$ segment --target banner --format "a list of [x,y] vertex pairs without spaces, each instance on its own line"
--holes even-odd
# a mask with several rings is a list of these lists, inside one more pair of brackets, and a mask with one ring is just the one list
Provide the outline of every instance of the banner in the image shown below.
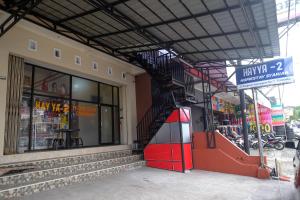
[[285,124],[284,116],[284,112],[282,104],[273,104],[271,105],[272,107],[272,125],[275,126],[284,126]]
[[245,67],[236,67],[236,81],[238,89],[243,89],[259,87],[288,83],[294,82],[293,61],[291,56],[290,58],[279,59],[266,62]]

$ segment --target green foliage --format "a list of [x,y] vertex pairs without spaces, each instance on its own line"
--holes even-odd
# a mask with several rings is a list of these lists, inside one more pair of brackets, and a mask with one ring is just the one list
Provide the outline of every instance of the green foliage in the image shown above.
[[300,106],[298,106],[294,108],[293,116],[291,118],[294,120],[299,120],[300,118]]

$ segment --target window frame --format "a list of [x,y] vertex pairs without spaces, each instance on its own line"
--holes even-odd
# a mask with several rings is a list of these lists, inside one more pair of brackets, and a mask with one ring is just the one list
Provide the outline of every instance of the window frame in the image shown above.
[[[29,104],[30,109],[29,130],[29,134],[28,151],[38,151],[32,149],[32,128],[34,103],[33,101],[35,96],[38,96],[58,99],[65,100],[69,101],[69,128],[72,128],[71,119],[71,110],[72,102],[76,101],[78,102],[89,103],[94,104],[98,106],[98,124],[99,144],[94,146],[83,146],[83,148],[88,147],[96,147],[108,145],[117,145],[121,144],[121,138],[120,134],[121,128],[120,126],[117,135],[118,133],[118,142],[115,141],[115,123],[119,124],[120,120],[120,87],[112,85],[94,80],[76,75],[70,74],[56,70],[41,66],[36,65],[29,62],[25,62],[25,66],[30,66],[32,70],[31,73],[31,88],[30,92],[24,92],[22,93],[30,96],[30,106]],[[34,81],[36,73],[36,69],[42,69],[62,74],[68,76],[69,80],[69,97],[63,97],[52,95],[42,94],[34,92]],[[72,83],[73,77],[79,78],[97,83],[98,99],[97,101],[89,101],[77,99],[73,99]],[[112,106],[112,134],[111,132],[113,138],[112,143],[108,143],[102,144],[101,141],[101,106]],[[101,93],[100,88],[100,84],[111,86],[112,90],[111,95],[112,100],[112,104],[101,103],[100,98]],[[115,106],[114,99],[114,88],[117,88],[118,104]],[[118,117],[117,122],[115,122],[114,113],[115,108],[118,110]],[[47,150],[52,150],[50,149],[44,149]]]

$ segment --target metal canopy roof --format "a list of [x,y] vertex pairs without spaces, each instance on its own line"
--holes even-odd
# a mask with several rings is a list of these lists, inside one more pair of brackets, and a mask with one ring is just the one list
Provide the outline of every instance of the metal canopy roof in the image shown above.
[[[63,0],[43,0],[24,18],[54,31],[120,58],[127,59],[136,52],[157,49],[170,49],[193,64],[203,61],[236,60],[265,57],[271,57],[279,55],[279,44],[276,13],[276,5],[274,0],[149,0]],[[11,13],[14,11],[6,7],[0,0],[1,8]]]

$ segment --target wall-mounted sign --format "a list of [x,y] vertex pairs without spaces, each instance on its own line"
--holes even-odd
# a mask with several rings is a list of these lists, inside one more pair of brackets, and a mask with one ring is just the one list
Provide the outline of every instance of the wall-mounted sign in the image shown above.
[[236,67],[236,81],[238,89],[243,89],[259,87],[288,83],[294,82],[293,63],[292,57],[288,57],[290,58],[279,59],[266,62],[245,67]]
[[69,105],[66,103],[59,103],[54,101],[48,102],[50,101],[44,101],[36,100],[35,103],[35,109],[40,110],[54,112],[61,113],[61,112],[65,113],[69,112]]

